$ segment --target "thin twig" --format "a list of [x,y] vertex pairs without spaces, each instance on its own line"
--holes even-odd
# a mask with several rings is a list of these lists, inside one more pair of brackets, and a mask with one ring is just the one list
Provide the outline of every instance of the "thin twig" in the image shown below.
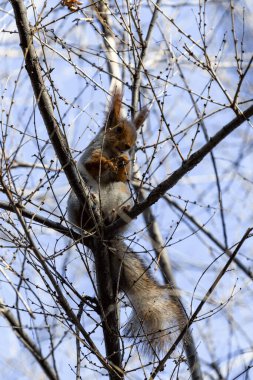
[[153,380],[160,371],[164,369],[164,365],[175,349],[184,336],[189,327],[190,327],[198,315],[205,303],[216,287],[221,279],[228,269],[234,258],[247,238],[248,238],[253,228],[248,228],[246,232],[238,244],[232,255],[229,259],[216,278],[208,290],[189,320],[188,324],[184,327],[178,337],[173,344],[168,352],[165,356],[159,363],[159,364],[156,368],[152,373],[149,380]]
[[[231,257],[232,253],[229,249],[224,246],[215,236],[202,225],[191,215],[186,211],[182,209],[182,207],[176,202],[170,199],[168,198],[170,197],[165,196],[164,199],[173,207],[174,207],[181,212],[185,211],[184,212],[184,216],[193,224],[206,236],[229,257]],[[253,280],[253,273],[236,257],[235,256],[234,261],[235,265],[242,270],[247,277],[251,280]],[[184,218],[182,222],[188,223]]]
[[57,377],[53,370],[47,361],[43,356],[40,350],[31,339],[24,331],[16,319],[7,307],[3,304],[2,300],[0,300],[0,315],[2,315],[8,322],[12,328],[13,332],[15,333],[18,338],[30,352],[32,354],[43,370],[48,378],[52,380],[57,380]]
[[[130,219],[134,219],[139,215],[148,207],[154,204],[170,189],[177,184],[177,183],[184,175],[190,171],[204,159],[210,152],[214,148],[245,121],[247,121],[253,114],[253,105],[240,114],[222,128],[212,137],[210,137],[209,141],[187,159],[183,162],[181,166],[171,174],[171,176],[159,184],[148,196],[144,201],[136,205],[127,213]],[[122,226],[126,223],[123,221],[118,219],[106,229],[110,233],[111,233],[121,226]]]
[[[179,294],[174,276],[172,270],[168,252],[167,251],[163,242],[160,230],[158,224],[153,215],[151,208],[147,208],[143,213],[149,236],[157,258],[165,283],[169,285],[170,289],[172,289],[172,296],[176,303],[180,311],[181,315],[185,316],[185,323],[189,322],[188,321],[188,317],[186,312],[181,298]],[[199,380],[203,379],[199,360],[196,347],[194,341],[193,337],[189,329],[185,335],[183,343],[189,367],[191,374],[192,380]],[[145,199],[144,198],[143,190],[136,185],[136,189],[141,200]]]
[[[88,209],[96,225],[96,221],[100,221],[100,215],[94,208],[90,194],[77,170],[73,160],[71,156],[67,141],[60,128],[55,118],[52,103],[44,82],[36,51],[33,45],[33,37],[31,28],[28,21],[26,8],[22,0],[11,0],[20,37],[20,44],[25,58],[26,68],[30,78],[39,108],[52,144],[68,180],[81,205],[87,204]],[[108,370],[112,378],[121,378],[122,371],[117,372],[120,366],[119,359],[119,353],[109,358],[114,368],[102,357],[89,336],[85,331],[69,306],[58,285],[48,269],[39,252],[35,250],[36,255],[43,265],[45,271],[59,294],[59,299],[67,314],[71,315],[71,318],[82,332],[90,347],[101,362]],[[107,271],[106,276],[101,277],[101,274],[97,272],[98,283],[103,284],[102,288],[106,288],[109,292],[108,299],[113,299],[113,294],[112,277]],[[100,267],[108,268],[108,255],[102,256],[93,251],[97,268]],[[114,351],[115,345],[119,347],[119,343],[110,345],[107,341],[107,353],[111,356]],[[114,328],[106,323],[105,324],[104,335],[111,338],[110,332]],[[22,224],[25,226],[20,210],[17,208],[16,212]],[[120,341],[115,334],[113,337],[115,341]],[[93,244],[95,250],[98,244]],[[106,309],[104,315],[107,320]],[[115,363],[112,362],[115,357],[116,359]],[[113,352],[109,351],[111,346]],[[112,323],[112,317],[109,321]],[[108,327],[108,331],[105,331]]]

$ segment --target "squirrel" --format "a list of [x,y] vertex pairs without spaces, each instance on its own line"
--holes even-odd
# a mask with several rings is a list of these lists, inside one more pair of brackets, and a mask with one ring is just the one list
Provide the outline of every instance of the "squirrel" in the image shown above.
[[[144,108],[140,111],[132,122],[121,117],[122,100],[122,96],[119,92],[115,91],[112,100],[108,115],[104,126],[84,151],[79,160],[77,166],[81,176],[88,186],[90,190],[90,194],[93,199],[94,203],[98,205],[102,215],[108,222],[112,222],[119,214],[123,215],[125,211],[131,208],[133,204],[129,183],[131,175],[132,165],[132,151],[135,145],[137,135],[137,131],[144,121],[148,113],[148,109]],[[86,205],[81,211],[78,199],[72,191],[68,200],[68,217],[71,222],[83,230],[89,231],[94,230],[94,220],[90,217]]]
[[[129,183],[132,172],[132,154],[137,138],[137,131],[146,119],[149,111],[146,107],[141,110],[131,122],[121,116],[122,100],[122,93],[115,91],[113,95],[110,107],[104,126],[84,151],[77,164],[80,173],[90,190],[94,203],[99,204],[102,217],[109,222],[114,220],[118,216],[124,218],[124,212],[130,209],[133,204]],[[134,340],[145,353],[157,355],[161,351],[165,351],[171,341],[170,336],[172,328],[178,328],[178,322],[180,318],[180,313],[177,304],[170,295],[168,286],[161,286],[146,267],[144,262],[121,239],[116,237],[110,244],[109,248],[113,258],[113,281],[119,282],[119,291],[123,291],[129,300],[132,308],[132,314],[124,329],[125,336]],[[68,201],[68,220],[81,230],[94,231],[94,221],[89,215],[86,204],[82,209],[75,194],[71,191]]]

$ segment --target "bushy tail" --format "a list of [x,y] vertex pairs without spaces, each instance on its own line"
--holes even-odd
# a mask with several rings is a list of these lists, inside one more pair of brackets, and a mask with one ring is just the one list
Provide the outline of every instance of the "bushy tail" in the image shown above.
[[171,292],[168,286],[161,286],[155,279],[150,272],[145,266],[144,262],[120,240],[115,240],[110,243],[111,249],[115,256],[115,275],[119,281],[119,289],[124,292],[130,301],[132,309],[131,317],[126,326],[124,332],[128,338],[134,339],[134,343],[138,344],[139,348],[145,353],[152,355],[160,352],[164,352],[172,342],[172,337],[175,332],[179,333],[185,322],[185,317],[180,309]]

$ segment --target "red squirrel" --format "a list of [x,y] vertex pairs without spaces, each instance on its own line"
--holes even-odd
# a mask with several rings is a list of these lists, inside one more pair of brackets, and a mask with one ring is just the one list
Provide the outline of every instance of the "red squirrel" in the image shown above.
[[[148,110],[145,106],[131,122],[121,116],[122,100],[122,95],[116,90],[113,95],[111,104],[104,126],[93,140],[84,151],[78,162],[78,168],[81,175],[90,189],[93,200],[98,205],[103,217],[109,221],[113,221],[117,216],[126,210],[130,209],[133,205],[129,183],[132,169],[132,151],[134,148],[137,136],[137,131],[143,123],[148,114]],[[68,210],[69,218],[75,225],[80,226],[85,230],[91,230],[94,223],[88,215],[86,205],[81,209],[77,198],[72,191],[68,201]]]
[[[133,203],[129,183],[131,179],[132,163],[131,159],[137,136],[137,131],[145,120],[148,114],[148,108],[143,108],[131,122],[121,116],[122,102],[122,94],[115,90],[104,126],[94,139],[84,151],[78,162],[78,168],[83,179],[90,190],[93,200],[99,207],[103,218],[111,221],[132,207]],[[132,339],[146,352],[157,355],[161,351],[165,351],[171,341],[170,339],[171,327],[177,328],[180,317],[180,312],[174,300],[170,296],[168,287],[160,285],[146,267],[144,262],[123,242],[122,238],[115,237],[108,245],[112,255],[114,271],[113,280],[119,284],[119,291],[123,291],[130,301],[132,312],[131,316],[124,330],[127,337]],[[94,231],[94,223],[87,209],[87,205],[81,207],[75,194],[71,192],[68,202],[68,219],[81,230]]]

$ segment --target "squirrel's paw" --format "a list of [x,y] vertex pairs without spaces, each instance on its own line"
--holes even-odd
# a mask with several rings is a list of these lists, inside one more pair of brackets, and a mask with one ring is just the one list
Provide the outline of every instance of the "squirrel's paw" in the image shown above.
[[110,160],[105,160],[103,164],[105,170],[108,170],[116,172],[117,170],[117,166]]
[[124,155],[120,155],[122,156],[117,157],[117,164],[119,168],[122,168],[128,165],[129,161],[130,161],[128,156]]
[[129,210],[130,212],[131,206],[132,205],[127,205],[123,206],[119,209],[117,213],[120,218],[127,223],[128,223],[132,220],[131,219],[128,215]]
[[124,220],[128,217],[127,212],[131,209],[131,205],[126,205],[128,206],[124,206],[117,209],[114,208],[112,209],[108,218],[108,220],[111,224],[113,222],[119,217]]

